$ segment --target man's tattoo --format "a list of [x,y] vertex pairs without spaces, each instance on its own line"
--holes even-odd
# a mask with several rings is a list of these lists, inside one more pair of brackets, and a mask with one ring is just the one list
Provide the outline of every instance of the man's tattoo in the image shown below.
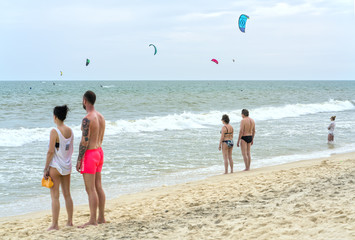
[[76,161],[81,161],[86,151],[87,147],[88,146],[83,146],[81,143],[79,147],[79,151],[78,160]]
[[[87,145],[88,144],[89,138],[89,128],[90,120],[88,118],[84,118],[82,122],[82,136]],[[76,161],[81,161],[86,151],[88,146],[85,146],[81,143],[80,142],[79,151],[78,160]]]
[[82,129],[83,133],[82,133],[84,137],[88,137],[89,132],[89,128],[90,120],[88,118],[84,118],[82,122]]

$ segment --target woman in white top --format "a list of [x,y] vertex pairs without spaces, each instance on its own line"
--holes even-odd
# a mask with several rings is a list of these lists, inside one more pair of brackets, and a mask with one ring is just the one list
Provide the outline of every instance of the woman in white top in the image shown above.
[[54,123],[58,126],[50,131],[50,136],[49,149],[48,149],[46,162],[44,170],[44,177],[47,179],[49,175],[52,179],[54,184],[52,188],[50,189],[52,201],[52,224],[47,230],[59,230],[58,222],[60,206],[59,195],[59,188],[61,184],[62,191],[65,201],[68,217],[67,226],[73,226],[72,220],[73,214],[73,203],[70,192],[70,177],[72,166],[71,158],[73,151],[73,141],[74,137],[72,129],[63,124],[69,110],[65,104],[64,106],[56,106],[53,111],[53,115]]
[[334,139],[335,122],[335,120],[336,116],[332,116],[330,119],[331,121],[330,125],[328,127],[328,143],[333,143]]

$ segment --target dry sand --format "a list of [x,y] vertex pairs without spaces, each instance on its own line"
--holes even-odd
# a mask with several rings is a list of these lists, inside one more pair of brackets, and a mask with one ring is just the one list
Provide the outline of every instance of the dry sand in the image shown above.
[[[307,239],[355,239],[355,153],[335,155],[322,159],[303,161],[282,165],[257,169],[247,172],[238,172],[233,174],[216,176],[200,181],[167,187],[163,187],[144,192],[122,196],[107,203],[106,217],[109,223],[84,229],[74,227],[65,227],[66,218],[65,207],[61,207],[60,224],[61,230],[46,232],[52,219],[49,211],[22,216],[0,219],[0,239],[159,239]],[[89,214],[88,206],[75,207],[74,218],[74,224],[78,225],[87,221]]]

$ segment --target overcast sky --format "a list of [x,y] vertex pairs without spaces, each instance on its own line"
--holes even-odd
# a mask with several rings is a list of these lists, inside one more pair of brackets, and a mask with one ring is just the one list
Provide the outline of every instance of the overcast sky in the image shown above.
[[[234,1],[212,0],[146,1],[132,0],[128,1],[110,0],[50,0],[0,0],[0,80],[181,80],[278,80],[282,79],[289,80],[338,80],[355,79],[355,21],[353,0],[291,0],[287,1],[271,0],[254,0]],[[246,33],[240,32],[237,25],[239,16],[243,13],[250,17],[246,25]],[[154,50],[148,45],[152,43],[158,47],[158,53],[154,56]],[[91,59],[91,63],[87,68],[85,64],[86,58]],[[219,64],[211,63],[212,58],[218,59]],[[59,71],[63,71],[62,78]]]

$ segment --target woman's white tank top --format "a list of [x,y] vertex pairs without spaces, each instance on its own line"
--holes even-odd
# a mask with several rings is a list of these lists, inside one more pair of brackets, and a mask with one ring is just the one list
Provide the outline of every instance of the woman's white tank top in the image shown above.
[[72,163],[71,159],[73,152],[73,143],[74,135],[72,129],[70,138],[66,139],[62,134],[59,129],[55,128],[58,134],[59,140],[59,149],[55,148],[55,152],[52,160],[50,164],[50,167],[52,167],[56,168],[61,175],[67,175],[71,173],[72,169]]

